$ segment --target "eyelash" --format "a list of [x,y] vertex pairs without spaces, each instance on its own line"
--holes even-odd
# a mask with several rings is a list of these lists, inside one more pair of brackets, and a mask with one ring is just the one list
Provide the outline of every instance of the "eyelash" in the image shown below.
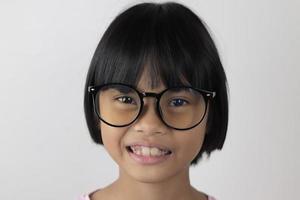
[[[169,101],[169,105],[173,107],[180,107],[180,106],[183,106],[189,104],[189,101],[186,100],[181,98],[174,98]],[[134,98],[130,97],[130,96],[120,96],[120,97],[116,97],[115,100],[116,100],[122,103],[124,103],[124,104],[133,104],[133,105],[136,105],[136,102],[134,101]],[[178,103],[178,101],[180,101],[181,105],[174,105],[173,103],[175,102],[175,104]],[[127,102],[129,100],[130,102]],[[177,102],[175,102],[176,100]],[[173,105],[172,104],[173,104]]]
[[[182,102],[183,104],[179,106],[181,106],[185,105],[189,103],[187,100],[183,99],[176,98],[178,99],[172,99],[170,102],[171,105],[174,101],[177,101],[175,100],[179,101],[178,100]],[[172,106],[174,106],[173,104]],[[177,107],[176,105],[175,107]]]
[[[116,99],[116,100],[122,103],[129,104],[135,104],[137,103],[133,101],[135,100],[131,97],[129,96],[121,96],[114,99]],[[129,98],[132,102],[130,103],[126,103],[126,102]],[[124,100],[125,98],[125,102]],[[133,102],[135,103],[132,103]]]

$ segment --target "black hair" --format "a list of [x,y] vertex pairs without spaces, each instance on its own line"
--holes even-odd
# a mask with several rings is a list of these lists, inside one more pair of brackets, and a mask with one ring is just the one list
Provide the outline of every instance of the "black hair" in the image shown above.
[[96,49],[91,62],[86,79],[84,98],[84,108],[86,120],[90,135],[94,142],[103,145],[99,123],[99,119],[94,111],[92,97],[88,91],[88,87],[111,82],[120,82],[133,85],[137,84],[143,72],[146,70],[151,80],[151,86],[154,87],[161,81],[167,87],[175,86],[179,84],[184,84],[183,79],[188,82],[191,86],[216,92],[216,96],[209,104],[209,110],[206,128],[206,133],[201,150],[191,163],[195,165],[205,151],[209,157],[211,152],[217,149],[222,149],[226,136],[228,121],[228,107],[227,84],[226,76],[216,47],[207,29],[205,24],[193,11],[181,4],[173,2],[168,2],[164,3],[143,3],[132,6],[118,15],[111,23],[103,35]]

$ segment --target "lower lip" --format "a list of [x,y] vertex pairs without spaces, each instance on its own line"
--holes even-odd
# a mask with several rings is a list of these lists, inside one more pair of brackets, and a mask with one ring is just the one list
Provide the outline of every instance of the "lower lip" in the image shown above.
[[173,154],[170,154],[162,156],[144,156],[135,154],[129,151],[126,151],[129,153],[130,157],[138,163],[141,164],[145,165],[149,165],[158,164],[163,162],[170,158],[170,156]]

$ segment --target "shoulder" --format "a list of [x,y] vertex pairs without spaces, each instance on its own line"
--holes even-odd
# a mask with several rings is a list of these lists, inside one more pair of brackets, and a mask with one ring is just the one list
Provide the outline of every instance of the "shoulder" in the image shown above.
[[208,200],[216,200],[214,197],[210,196],[208,196]]
[[107,197],[106,190],[105,188],[101,188],[96,190],[95,190],[89,193],[85,193],[85,194],[80,196],[78,200],[89,200],[104,199],[110,199],[108,195]]
[[87,194],[80,196],[78,200],[90,200],[89,195],[85,195]]
[[[78,200],[90,200],[89,196],[87,195],[84,195],[80,196]],[[214,197],[210,196],[208,196],[208,200],[216,200]]]
[[[104,193],[103,189],[101,189],[103,190],[99,189],[95,191],[94,191],[89,194],[85,194],[80,196],[78,200],[91,200],[92,197],[92,199],[102,199],[103,197],[103,191]],[[218,200],[216,199],[212,196],[208,195],[204,193],[205,195],[206,197],[207,195],[207,200]],[[100,197],[102,198],[98,198],[99,197]],[[96,195],[97,197],[97,198],[96,198]]]

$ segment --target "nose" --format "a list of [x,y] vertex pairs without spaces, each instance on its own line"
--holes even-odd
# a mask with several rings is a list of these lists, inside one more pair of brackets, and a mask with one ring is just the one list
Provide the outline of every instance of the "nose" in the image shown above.
[[156,108],[156,98],[151,98],[147,97],[149,98],[144,98],[144,103],[140,116],[132,126],[135,131],[138,132],[144,133],[149,135],[156,134],[162,134],[166,133],[167,128],[165,124],[160,120],[159,114]]

